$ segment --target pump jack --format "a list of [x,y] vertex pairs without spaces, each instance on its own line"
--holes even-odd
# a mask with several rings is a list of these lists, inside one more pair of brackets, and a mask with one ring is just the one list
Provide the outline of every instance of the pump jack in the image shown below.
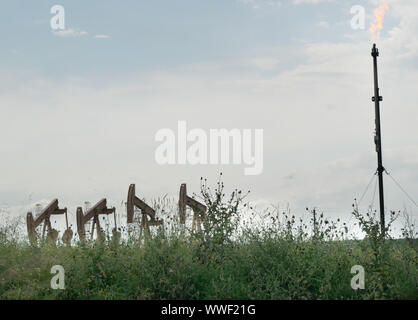
[[157,226],[163,224],[163,220],[159,220],[155,218],[155,210],[148,205],[140,199],[135,195],[135,184],[131,184],[128,189],[127,206],[127,223],[133,223],[134,219],[134,211],[135,207],[140,208],[142,216],[141,219],[140,240],[142,237],[143,231],[146,240],[151,238],[150,226]]
[[206,215],[207,207],[201,203],[191,197],[187,195],[187,189],[186,184],[181,184],[179,195],[179,203],[178,201],[179,209],[179,216],[181,224],[185,225],[186,221],[186,210],[188,205],[193,210],[192,231],[196,231],[201,232],[201,225]]
[[50,220],[51,215],[56,215],[67,214],[67,208],[59,209],[58,200],[54,199],[47,207],[43,209],[39,215],[34,219],[31,211],[27,213],[27,229],[29,240],[32,245],[36,245],[38,239],[36,232],[36,228],[43,222],[42,240],[46,239],[45,238],[45,231],[47,234],[47,239],[56,244],[58,237],[58,231],[52,228]]
[[100,226],[99,217],[101,215],[108,215],[116,211],[114,207],[108,208],[106,203],[106,199],[102,199],[92,207],[83,214],[83,211],[81,207],[77,207],[77,226],[79,237],[81,241],[85,241],[86,239],[85,224],[93,218],[93,221],[90,240],[94,239],[93,238],[94,232],[96,227],[97,238],[99,241],[103,241],[105,237],[104,233]]

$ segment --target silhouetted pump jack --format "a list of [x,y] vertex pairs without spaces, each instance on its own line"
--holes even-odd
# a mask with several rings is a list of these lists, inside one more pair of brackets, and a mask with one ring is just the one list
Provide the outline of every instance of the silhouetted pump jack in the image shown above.
[[42,241],[45,237],[45,233],[47,230],[47,239],[56,244],[58,237],[58,231],[52,228],[51,224],[50,219],[52,215],[59,215],[67,213],[67,208],[61,209],[59,207],[57,199],[54,199],[47,207],[43,209],[39,215],[34,219],[31,211],[27,213],[27,229],[29,240],[32,245],[36,245],[38,241],[38,237],[36,232],[36,228],[43,222]]
[[158,226],[163,224],[163,220],[156,219],[156,215],[155,210],[148,205],[143,201],[136,196],[135,188],[135,184],[131,184],[128,189],[127,206],[127,224],[130,224],[134,222],[134,215],[135,207],[140,209],[142,214],[141,223],[141,227],[140,232],[139,239],[142,239],[142,235],[144,235],[145,242],[146,241],[151,239],[151,235],[150,226]]
[[[91,208],[87,210],[84,215],[81,207],[78,207],[76,212],[77,222],[77,227],[80,241],[84,242],[86,240],[86,236],[85,225],[91,220],[93,220],[92,228],[90,236],[91,240],[93,239],[94,231],[96,226],[97,238],[100,242],[105,240],[105,234],[100,225],[99,216],[102,215],[107,215],[115,213],[115,207],[108,208],[106,199],[103,199],[97,203]],[[117,228],[115,224],[115,229]]]

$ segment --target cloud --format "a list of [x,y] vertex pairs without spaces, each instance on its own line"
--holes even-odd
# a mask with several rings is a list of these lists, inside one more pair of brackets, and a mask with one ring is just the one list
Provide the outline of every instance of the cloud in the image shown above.
[[243,3],[245,5],[249,5],[256,9],[263,7],[280,7],[283,5],[281,1],[275,0],[238,0],[239,3]]
[[[255,9],[258,9],[264,7],[279,7],[283,6],[283,1],[275,0],[236,0],[240,3],[251,6]],[[335,0],[292,0],[291,4],[295,5],[304,4],[313,4],[326,3],[335,2]]]
[[67,29],[63,30],[53,31],[52,33],[57,36],[62,37],[75,37],[84,36],[88,34],[86,31],[80,30],[70,29]]
[[[263,75],[251,70],[221,74],[201,72],[202,68],[194,66],[181,70],[167,70],[138,75],[134,81],[119,80],[106,87],[84,80],[69,80],[57,83],[45,81],[27,81],[0,96],[0,102],[4,109],[4,125],[0,125],[0,136],[14,138],[4,140],[2,161],[9,171],[3,173],[0,188],[20,190],[24,195],[35,189],[37,198],[58,197],[66,201],[65,207],[88,200],[92,202],[105,196],[117,203],[124,199],[127,186],[134,182],[140,185],[144,196],[155,197],[167,193],[175,198],[181,181],[188,182],[191,190],[199,190],[198,179],[203,176],[214,182],[218,172],[223,170],[227,185],[251,189],[253,200],[265,202],[288,201],[295,210],[308,206],[319,206],[327,212],[338,215],[348,214],[352,199],[360,193],[375,169],[375,158],[373,142],[374,110],[370,99],[372,94],[370,43],[313,43],[298,49],[304,56],[296,66],[273,74]],[[255,178],[243,176],[241,166],[159,166],[153,161],[155,148],[154,133],[161,128],[176,128],[178,119],[186,119],[190,128],[263,128],[265,133],[264,174]],[[396,49],[391,42],[383,42],[380,50],[385,62],[381,64],[382,119],[384,134],[385,166],[406,185],[407,190],[418,189],[417,165],[418,137],[410,134],[418,116],[415,106],[414,87],[418,80],[418,72],[403,64],[392,68],[398,57],[388,53]],[[252,62],[265,69],[270,69],[278,63],[276,54],[253,57]],[[212,69],[221,70],[223,66],[216,63]],[[329,111],[329,104],[336,105],[336,110]],[[407,150],[408,162],[403,161],[406,154],[403,150]],[[294,179],[284,178],[291,172]]]
[[406,0],[392,0],[390,3],[390,7],[387,14],[399,19],[399,25],[388,31],[386,38],[382,35],[379,42],[384,44],[388,49],[391,55],[396,55],[400,62],[405,60],[416,61],[418,54],[418,39],[416,35],[418,32],[418,4],[416,1]]
[[262,58],[264,57],[256,57],[258,58],[254,58],[250,59],[250,63],[251,63],[260,69],[264,71],[266,71],[273,70],[280,62],[280,60],[276,58],[272,57]]
[[300,4],[306,3],[309,4],[316,4],[330,2],[335,2],[335,0],[293,0],[292,3],[297,5]]
[[94,38],[99,39],[105,39],[110,38],[110,36],[105,34],[98,34],[94,36]]
[[328,28],[330,27],[328,22],[326,21],[321,21],[317,23],[317,26],[323,28]]
[[[12,190],[20,196],[35,191],[37,199],[58,197],[64,206],[79,205],[86,200],[94,202],[105,196],[117,203],[125,200],[128,184],[136,182],[142,197],[152,198],[166,193],[177,198],[179,183],[187,182],[191,191],[199,191],[199,177],[204,176],[215,182],[219,171],[223,171],[226,186],[251,189],[251,200],[267,203],[290,202],[294,211],[309,206],[319,206],[331,215],[347,217],[354,197],[361,193],[377,167],[373,141],[374,111],[372,101],[371,44],[367,38],[361,41],[313,43],[285,50],[281,47],[250,57],[204,65],[194,65],[139,74],[132,79],[116,79],[108,87],[88,78],[81,80],[70,79],[54,82],[44,78],[14,82],[12,73],[2,72],[0,103],[2,110],[0,125],[3,170],[1,174],[0,194]],[[417,60],[417,1],[394,1],[388,14],[400,18],[399,24],[381,37],[380,44],[379,73],[381,82],[384,165],[408,190],[418,190],[418,136],[411,134],[418,118],[416,103],[417,65],[410,65]],[[265,138],[264,173],[256,178],[243,176],[241,166],[158,166],[154,161],[154,133],[161,128],[175,128],[179,119],[186,119],[190,128],[263,128]],[[249,62],[257,68],[273,72],[260,73],[252,68],[227,68],[236,62],[248,67]],[[403,201],[399,196],[387,204],[392,208]],[[388,184],[388,194],[396,194]],[[280,69],[287,60],[293,62]]]

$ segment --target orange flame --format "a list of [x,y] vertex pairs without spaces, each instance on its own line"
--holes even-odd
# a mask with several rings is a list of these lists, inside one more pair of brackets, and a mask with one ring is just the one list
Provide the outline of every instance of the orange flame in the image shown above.
[[386,0],[381,0],[381,4],[375,9],[374,14],[374,21],[370,27],[369,31],[370,31],[372,35],[378,38],[380,35],[381,29],[383,28],[383,24],[385,13],[389,8],[388,4],[387,4]]

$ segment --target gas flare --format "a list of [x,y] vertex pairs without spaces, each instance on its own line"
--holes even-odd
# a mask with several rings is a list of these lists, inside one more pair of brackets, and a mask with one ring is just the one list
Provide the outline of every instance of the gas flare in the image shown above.
[[386,10],[390,9],[389,8],[389,5],[388,5],[386,0],[381,0],[379,6],[375,9],[374,14],[374,21],[370,27],[369,31],[373,37],[378,38],[380,37],[380,33],[382,28],[383,28],[383,23]]

